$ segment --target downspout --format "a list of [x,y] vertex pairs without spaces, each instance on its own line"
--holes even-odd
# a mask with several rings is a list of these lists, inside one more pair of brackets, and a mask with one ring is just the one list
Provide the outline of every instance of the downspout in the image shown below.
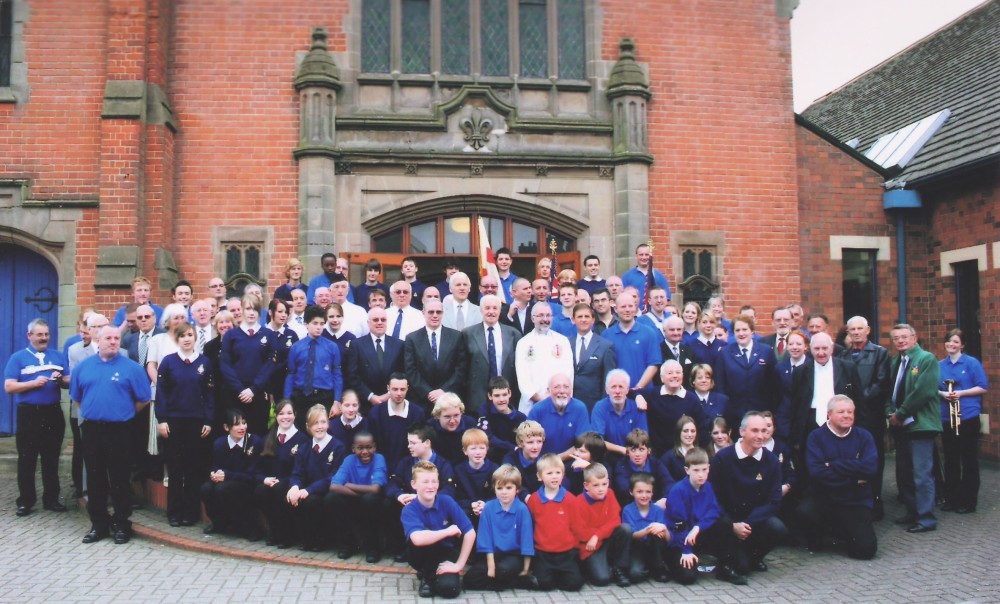
[[[922,208],[922,201],[917,191],[900,188],[886,191],[883,195],[883,206],[885,211],[892,211],[895,216],[896,230],[897,273],[898,291],[898,322],[907,322],[907,270],[905,236],[905,226],[906,210]],[[899,183],[898,186],[904,187],[906,183]]]

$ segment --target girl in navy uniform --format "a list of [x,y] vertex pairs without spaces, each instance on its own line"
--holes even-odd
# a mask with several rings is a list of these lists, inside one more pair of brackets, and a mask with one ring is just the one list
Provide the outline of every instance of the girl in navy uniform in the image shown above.
[[299,340],[298,334],[287,325],[290,310],[287,302],[277,298],[273,298],[268,305],[270,321],[267,326],[275,335],[272,347],[274,353],[272,360],[274,366],[272,375],[267,387],[267,391],[273,404],[279,401],[283,396],[285,381],[287,374],[287,362],[289,351],[292,345]]
[[171,526],[190,526],[196,523],[200,515],[199,489],[203,480],[202,443],[210,435],[214,409],[214,385],[212,364],[208,358],[197,353],[194,326],[184,323],[174,328],[173,336],[179,347],[179,352],[166,355],[158,367],[156,410],[159,436],[164,439],[169,480],[167,496],[167,516]]
[[697,446],[698,428],[694,418],[683,414],[678,420],[676,426],[674,447],[661,457],[661,461],[668,470],[674,482],[686,479],[685,464],[685,456],[687,452]]
[[360,403],[357,394],[352,390],[345,390],[341,398],[341,414],[332,420],[329,429],[329,433],[344,446],[345,452],[353,448],[355,435],[360,432],[369,432],[368,420],[359,413]]
[[205,535],[220,532],[235,532],[251,538],[257,537],[254,516],[250,514],[253,488],[260,480],[258,470],[259,455],[263,445],[262,439],[249,433],[246,419],[240,409],[230,409],[225,424],[228,434],[216,440],[213,449],[213,461],[208,481],[201,486],[201,495],[210,523],[204,530]]
[[348,351],[352,341],[356,339],[356,335],[347,330],[344,324],[344,313],[343,308],[339,303],[333,302],[326,308],[328,324],[322,333],[322,336],[336,343],[340,349],[341,359],[347,359]]
[[227,332],[222,341],[221,368],[226,385],[231,391],[235,400],[226,401],[227,405],[243,409],[251,433],[263,434],[267,432],[270,406],[266,391],[275,366],[273,362],[275,333],[259,324],[261,301],[257,296],[247,295],[242,298],[242,321],[239,326]]
[[703,423],[697,427],[702,437],[702,445],[708,446],[708,436],[711,432],[711,427],[714,419],[725,416],[728,400],[727,396],[714,390],[713,368],[707,364],[695,364],[690,371],[690,381],[693,385],[694,393],[704,413]]
[[323,513],[323,500],[329,488],[332,477],[346,456],[346,451],[341,443],[328,434],[328,412],[321,403],[309,408],[306,425],[312,440],[306,442],[306,449],[299,451],[290,480],[291,487],[286,494],[286,500],[292,508],[292,516],[302,549],[306,551],[321,551],[332,535],[333,519]]
[[269,432],[264,442],[260,457],[260,474],[264,477],[257,483],[253,494],[255,503],[265,516],[268,526],[267,541],[268,545],[276,545],[281,549],[287,549],[294,542],[295,534],[290,511],[285,503],[287,492],[290,487],[290,478],[298,455],[308,447],[309,437],[303,432],[296,428],[293,406],[289,400],[278,402],[275,411],[276,424]]

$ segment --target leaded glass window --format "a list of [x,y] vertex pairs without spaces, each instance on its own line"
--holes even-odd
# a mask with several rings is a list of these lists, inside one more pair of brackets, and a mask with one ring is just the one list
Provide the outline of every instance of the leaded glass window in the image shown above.
[[510,74],[509,65],[508,3],[504,2],[484,2],[481,8],[481,74],[489,76],[506,76]]
[[401,69],[402,73],[429,73],[431,69],[430,4],[429,0],[403,0],[402,7]]
[[390,69],[391,36],[390,17],[390,0],[363,0],[362,5],[362,50],[361,54],[363,71],[375,73],[387,73]]
[[441,73],[461,75],[470,73],[470,25],[469,4],[467,0],[442,0],[441,45]]
[[12,58],[13,26],[13,0],[0,0],[0,87],[6,87],[10,86],[10,73]]
[[558,40],[559,74],[561,78],[582,80],[586,78],[585,59],[585,17],[583,7],[583,3],[578,0],[559,0],[558,7]]
[[519,8],[519,45],[521,64],[520,75],[524,77],[543,78],[548,77],[547,10],[545,0],[521,0]]

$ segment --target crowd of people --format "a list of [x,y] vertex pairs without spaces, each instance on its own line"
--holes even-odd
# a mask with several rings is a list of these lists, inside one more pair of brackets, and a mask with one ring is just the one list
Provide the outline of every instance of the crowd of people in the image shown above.
[[[167,518],[172,526],[195,526],[204,510],[210,521],[203,532],[235,534],[282,548],[334,549],[342,560],[362,553],[369,563],[391,554],[417,569],[421,596],[455,597],[462,589],[579,589],[584,583],[695,582],[703,554],[713,555],[716,578],[742,586],[750,573],[767,571],[767,552],[790,539],[815,550],[839,543],[850,557],[868,559],[877,553],[874,523],[882,518],[882,475],[887,437],[895,444],[897,483],[908,514],[896,521],[912,534],[936,529],[936,509],[968,514],[977,508],[979,413],[988,384],[981,363],[965,354],[961,331],[948,332],[941,361],[919,346],[914,328],[900,323],[890,330],[895,356],[875,342],[865,317],[851,317],[842,333],[831,336],[827,318],[790,303],[771,312],[772,334],[759,335],[755,310],[745,305],[731,321],[721,298],[675,307],[667,279],[652,267],[649,246],[636,248],[636,266],[621,276],[602,277],[600,258],[587,256],[582,279],[542,258],[533,281],[511,273],[512,255],[504,248],[495,253],[498,276],[482,276],[474,303],[471,278],[449,264],[445,282],[430,287],[417,279],[418,258],[403,259],[400,280],[386,286],[377,260],[365,264],[365,282],[351,286],[346,261],[325,253],[321,272],[306,283],[302,263],[292,258],[267,304],[263,290],[252,283],[240,297],[227,298],[225,281],[212,277],[202,298],[188,281],[177,282],[164,309],[150,301],[151,284],[141,276],[132,283],[133,300],[109,318],[88,308],[81,314],[78,338],[61,352],[49,348],[50,327],[40,318],[28,325],[28,345],[7,360],[4,387],[17,401],[18,517],[34,513],[36,461],[41,458],[44,510],[66,511],[59,497],[58,460],[65,428],[60,389],[70,389],[74,495],[86,498],[92,525],[83,542],[131,539],[132,479],[161,477],[168,485]],[[939,434],[944,458],[942,487],[937,485]]]

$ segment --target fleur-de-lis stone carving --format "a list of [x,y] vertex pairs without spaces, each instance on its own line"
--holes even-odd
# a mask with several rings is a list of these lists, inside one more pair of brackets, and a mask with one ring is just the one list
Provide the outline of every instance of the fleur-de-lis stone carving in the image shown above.
[[485,117],[479,109],[474,109],[471,116],[461,119],[460,126],[465,134],[464,138],[470,145],[473,149],[478,150],[487,144],[489,140],[489,135],[493,127],[493,121]]

